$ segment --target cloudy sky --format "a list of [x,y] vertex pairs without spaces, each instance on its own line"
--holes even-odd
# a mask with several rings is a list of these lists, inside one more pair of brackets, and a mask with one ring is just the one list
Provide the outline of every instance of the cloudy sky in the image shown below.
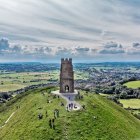
[[140,4],[140,0],[0,0],[0,62],[23,61],[39,61],[43,62],[58,61],[62,57],[72,57],[75,61],[80,62],[88,62],[111,61],[140,61],[140,9],[139,11]]

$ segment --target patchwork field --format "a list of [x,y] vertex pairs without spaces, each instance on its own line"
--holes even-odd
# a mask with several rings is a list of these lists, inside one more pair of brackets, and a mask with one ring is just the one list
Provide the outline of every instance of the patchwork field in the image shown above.
[[27,73],[9,73],[1,74],[0,77],[0,92],[3,92],[10,91],[22,88],[27,86],[39,84],[44,83],[46,83],[53,80],[57,80],[57,74],[55,72],[51,74],[51,73],[46,72],[42,73],[31,72]]
[[[41,84],[45,84],[49,82],[55,82],[59,80],[59,71],[57,70],[53,70],[55,71],[47,72],[32,72],[16,73],[10,73],[0,74],[0,92],[4,92],[16,90],[27,86]],[[87,73],[79,72],[81,71],[76,71],[74,77],[75,75],[75,80],[81,79],[84,80],[82,79],[86,79],[88,78],[88,74]]]
[[127,86],[129,88],[135,88],[133,89],[137,88],[140,88],[140,81],[130,81],[132,82],[128,82],[123,85]]

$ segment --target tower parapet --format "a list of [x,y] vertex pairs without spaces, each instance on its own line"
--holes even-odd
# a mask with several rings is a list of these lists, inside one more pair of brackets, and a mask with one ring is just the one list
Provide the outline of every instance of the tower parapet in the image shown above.
[[64,58],[66,59],[62,58],[61,59],[61,63],[72,63],[72,58]]

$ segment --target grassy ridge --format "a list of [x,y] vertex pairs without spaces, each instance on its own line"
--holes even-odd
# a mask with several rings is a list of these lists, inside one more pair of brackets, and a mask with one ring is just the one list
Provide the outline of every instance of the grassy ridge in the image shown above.
[[[82,104],[85,104],[86,110],[75,111],[71,112],[67,112],[64,107],[60,107],[60,102],[66,102],[62,99],[54,98],[48,93],[48,89],[44,89],[43,92],[46,92],[45,96],[42,95],[40,90],[36,90],[27,95],[23,98],[19,99],[14,103],[9,106],[6,106],[6,109],[0,113],[1,118],[0,125],[2,125],[10,115],[12,112],[16,111],[16,112],[9,122],[5,126],[4,128],[0,129],[0,139],[5,140],[23,140],[27,139],[32,140],[66,140],[64,139],[71,140],[100,140],[98,139],[107,140],[131,140],[134,138],[140,138],[139,132],[140,130],[140,121],[133,117],[133,116],[123,109],[109,100],[105,99],[99,95],[93,94],[86,95],[85,92],[81,91],[85,98],[81,101],[78,101]],[[49,118],[53,118],[53,112],[57,107],[60,111],[60,117],[55,120],[56,129],[54,130],[50,129],[48,124]],[[38,120],[37,115],[40,113],[44,114],[43,120]],[[52,100],[52,103],[47,103],[47,99]],[[46,111],[48,111],[48,117],[44,116]],[[16,109],[16,106],[20,106],[20,109]]]

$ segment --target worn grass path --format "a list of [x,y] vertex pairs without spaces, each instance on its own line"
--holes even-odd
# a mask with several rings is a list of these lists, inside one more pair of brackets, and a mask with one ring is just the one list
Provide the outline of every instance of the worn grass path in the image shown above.
[[4,123],[4,125],[0,126],[0,129],[4,127],[9,121],[11,118],[15,113],[14,111]]

